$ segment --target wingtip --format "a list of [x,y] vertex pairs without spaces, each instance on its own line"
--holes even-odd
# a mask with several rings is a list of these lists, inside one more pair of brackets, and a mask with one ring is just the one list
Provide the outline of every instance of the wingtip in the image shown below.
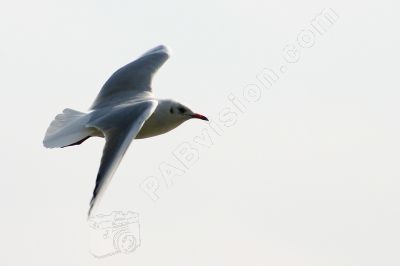
[[155,47],[146,52],[144,55],[147,55],[157,53],[164,53],[168,55],[172,54],[171,53],[171,51],[169,47],[165,45],[159,45]]
[[51,145],[47,139],[44,139],[42,142],[43,147],[47,149],[52,149],[57,148],[53,145]]
[[92,213],[92,207],[91,205],[87,213],[87,219],[88,221],[91,217],[92,219],[93,214]]
[[92,198],[89,205],[89,209],[87,215],[88,220],[92,215],[92,212],[94,208],[94,198]]
[[160,45],[156,47],[157,49],[158,50],[159,50],[168,54],[172,53],[171,52],[171,50],[168,46],[164,45]]

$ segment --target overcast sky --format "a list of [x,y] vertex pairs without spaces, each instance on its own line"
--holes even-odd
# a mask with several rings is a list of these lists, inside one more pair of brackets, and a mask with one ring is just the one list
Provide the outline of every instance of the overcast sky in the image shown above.
[[[1,212],[0,265],[289,265],[319,266],[338,265],[399,265],[400,235],[400,170],[399,79],[398,71],[400,38],[398,32],[398,3],[394,1],[210,1],[63,1],[3,1],[0,8],[1,134],[1,149],[0,208]],[[98,212],[106,215],[118,211],[139,213],[140,230],[137,223],[128,224],[128,230],[140,240],[140,247],[127,254],[114,254],[113,238],[120,228],[108,233],[93,229],[85,220],[104,142],[101,138],[92,138],[81,145],[64,149],[46,149],[41,145],[44,134],[53,117],[67,107],[83,111],[88,109],[102,85],[115,70],[158,44],[169,45],[173,55],[156,75],[153,84],[157,97],[176,99],[213,120],[210,125],[199,120],[189,121],[170,133],[153,138],[133,142],[99,205]]]

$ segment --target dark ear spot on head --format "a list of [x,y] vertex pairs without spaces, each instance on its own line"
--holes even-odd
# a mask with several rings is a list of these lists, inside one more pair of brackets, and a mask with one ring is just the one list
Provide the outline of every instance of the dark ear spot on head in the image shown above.
[[172,115],[174,112],[174,110],[172,106],[169,111]]

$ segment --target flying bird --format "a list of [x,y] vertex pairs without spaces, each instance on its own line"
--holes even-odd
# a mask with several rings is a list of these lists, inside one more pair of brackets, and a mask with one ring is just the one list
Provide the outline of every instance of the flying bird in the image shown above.
[[133,139],[147,138],[166,133],[188,120],[194,118],[209,121],[206,117],[194,112],[184,105],[176,101],[168,99],[158,99],[154,96],[151,85],[154,74],[166,61],[171,54],[166,46],[160,45],[150,50],[132,62],[119,69],[106,81],[88,112],[81,112],[67,108],[52,121],[46,132],[43,143],[46,148],[62,148],[81,144],[90,137],[104,137],[106,141],[97,176],[88,214],[89,217],[93,209],[97,205],[129,146]]

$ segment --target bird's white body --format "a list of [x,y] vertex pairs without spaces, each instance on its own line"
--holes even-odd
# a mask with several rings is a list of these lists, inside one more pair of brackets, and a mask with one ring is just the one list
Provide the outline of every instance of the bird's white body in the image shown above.
[[47,130],[43,143],[45,147],[52,148],[78,145],[90,137],[104,137],[106,141],[93,195],[89,213],[98,201],[111,179],[122,158],[133,139],[147,138],[163,134],[170,131],[189,119],[196,118],[207,120],[204,116],[194,113],[187,107],[173,100],[162,100],[154,97],[151,87],[151,81],[154,74],[158,69],[169,57],[168,49],[164,46],[157,46],[134,61],[116,71],[106,82],[90,109],[87,113],[77,111],[70,109],[65,109],[62,114],[57,115]]
[[[107,116],[112,116],[113,112],[119,112],[121,108],[127,107],[123,105],[119,107],[106,108],[85,113],[80,112],[70,109],[65,109],[63,114],[58,115],[48,130],[44,142],[45,147],[50,148],[64,147],[77,142],[88,136],[93,137],[105,137],[102,131],[94,127],[88,127],[88,122],[100,114],[107,113]],[[142,139],[157,136],[168,132],[177,127],[191,117],[178,117],[170,115],[168,110],[175,102],[171,100],[160,100],[154,99],[158,103],[154,111],[148,119],[144,123],[137,135],[136,134],[135,139]],[[61,124],[67,120],[68,124]],[[62,129],[58,131],[57,129]]]

